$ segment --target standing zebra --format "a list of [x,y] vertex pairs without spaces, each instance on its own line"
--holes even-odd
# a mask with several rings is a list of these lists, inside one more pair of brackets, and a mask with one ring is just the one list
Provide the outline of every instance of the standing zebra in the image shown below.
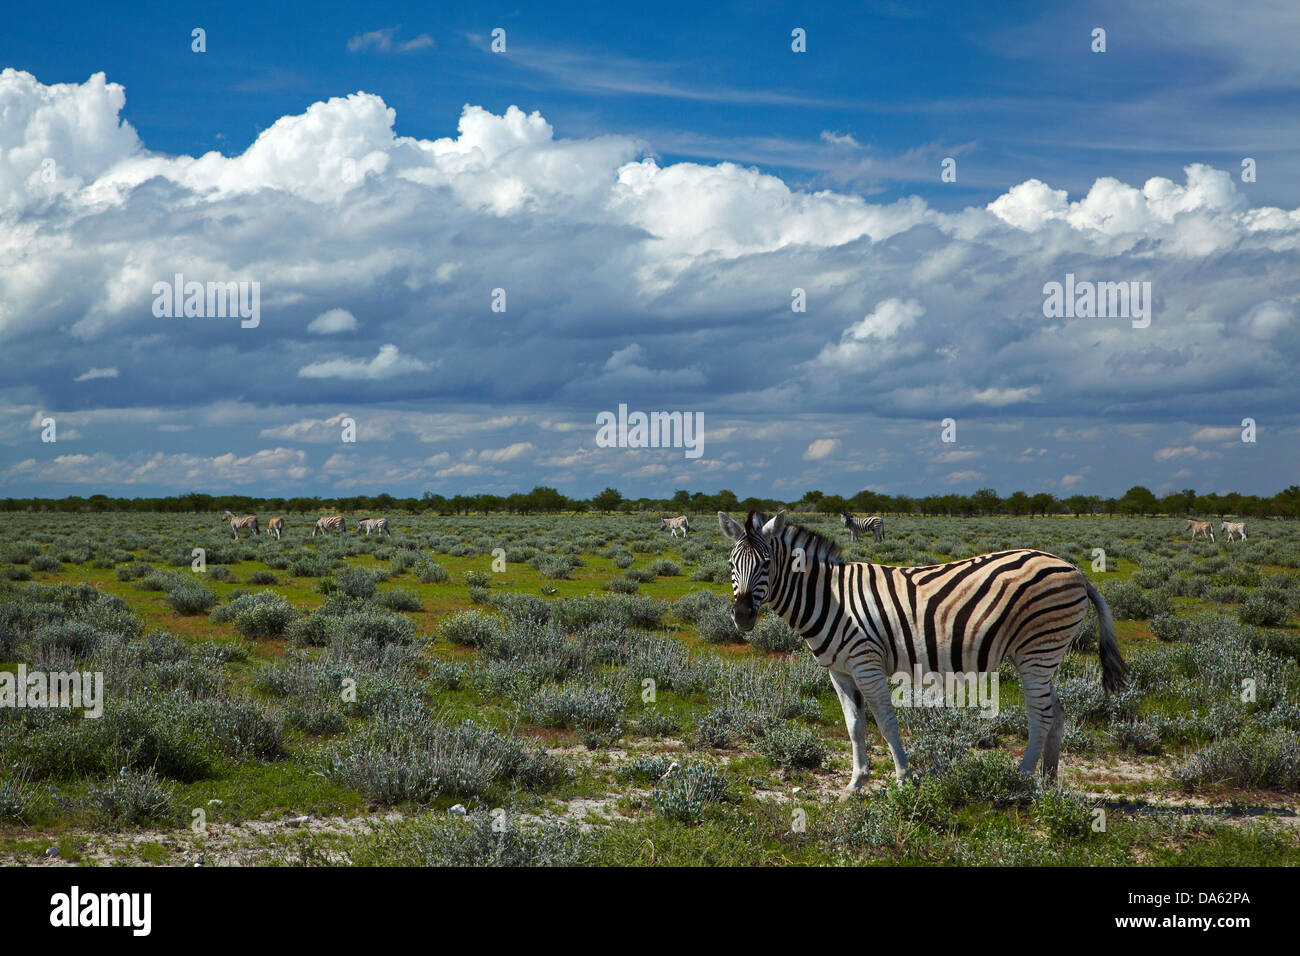
[[224,513],[224,520],[229,522],[234,537],[237,541],[239,537],[239,530],[244,529],[249,529],[254,536],[260,534],[258,520],[255,515],[238,516],[227,510]]
[[1191,519],[1187,519],[1184,531],[1190,530],[1193,532],[1191,536],[1194,540],[1197,536],[1207,537],[1211,540],[1214,540],[1212,525],[1210,521],[1198,521]]
[[842,524],[849,530],[851,540],[856,542],[860,534],[871,532],[874,542],[878,543],[884,541],[884,534],[883,517],[875,516],[862,519],[855,518],[846,512],[841,512]]
[[268,534],[273,534],[277,540],[281,540],[281,535],[284,523],[283,516],[277,516],[270,519],[268,523]]
[[668,528],[672,536],[676,537],[679,529],[685,539],[689,530],[689,520],[687,516],[683,515],[675,517],[664,517],[661,522],[661,530]]
[[869,774],[864,701],[891,749],[897,777],[904,778],[908,767],[892,702],[889,676],[903,670],[936,674],[996,673],[1002,660],[1008,658],[1020,673],[1029,720],[1028,745],[1019,769],[1031,774],[1042,756],[1043,776],[1055,780],[1065,718],[1054,683],[1055,673],[1081,627],[1090,600],[1098,612],[1102,685],[1108,694],[1123,686],[1125,670],[1107,603],[1078,568],[1057,557],[1035,550],[1008,550],[939,565],[897,568],[863,562],[845,563],[834,541],[786,521],[784,510],[771,519],[751,511],[744,526],[719,511],[720,528],[735,544],[730,556],[736,625],[745,632],[754,627],[761,604],[767,603],[801,635],[820,664],[827,668],[841,703],[853,751],[853,771],[849,790],[859,789]]
[[1236,536],[1242,541],[1246,541],[1246,531],[1244,522],[1232,523],[1225,521],[1221,521],[1220,531],[1225,534],[1225,540],[1230,541]]
[[312,537],[332,531],[337,531],[341,536],[345,529],[345,518],[341,515],[332,515],[330,516],[323,516],[317,521],[312,533]]
[[388,534],[391,538],[391,533],[388,526],[388,520],[385,518],[373,518],[369,519],[359,519],[357,528],[359,534],[363,529],[368,537],[373,532],[381,534]]

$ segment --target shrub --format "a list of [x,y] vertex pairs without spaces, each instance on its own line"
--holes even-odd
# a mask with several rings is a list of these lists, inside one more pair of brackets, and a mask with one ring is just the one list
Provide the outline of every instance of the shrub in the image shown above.
[[446,568],[439,563],[425,559],[416,566],[415,573],[418,580],[422,583],[444,583],[450,578]]
[[278,580],[276,576],[272,571],[266,570],[259,570],[250,574],[247,580],[250,585],[274,585],[278,584]]
[[771,652],[793,652],[803,646],[803,638],[780,617],[772,612],[761,616],[754,629],[743,637],[746,641],[760,650]]
[[379,592],[375,599],[375,603],[392,611],[399,611],[418,612],[422,610],[422,605],[418,596],[413,592],[400,589],[395,589]]
[[370,598],[375,594],[378,582],[384,578],[383,573],[376,569],[357,567],[351,567],[335,576],[335,580],[342,592],[350,598],[363,599]]
[[666,819],[676,822],[691,824],[699,822],[707,805],[728,800],[728,784],[725,776],[706,766],[698,765],[689,767],[670,777],[651,793],[651,801],[657,813]]
[[281,635],[299,615],[283,596],[275,592],[265,591],[243,595],[216,608],[209,617],[216,623],[232,622],[236,630],[247,639],[257,639]]
[[1145,591],[1136,583],[1130,580],[1113,582],[1103,586],[1103,595],[1115,618],[1136,619],[1146,619],[1152,616],[1171,613],[1168,595],[1161,591]]
[[322,755],[322,770],[328,777],[386,806],[407,801],[425,805],[439,796],[482,797],[499,784],[513,784],[534,790],[551,786],[567,775],[562,765],[541,748],[530,746],[490,728],[468,721],[456,724],[431,721],[423,711],[415,710],[394,714],[379,713],[363,730]]
[[88,792],[88,801],[100,823],[112,827],[135,826],[146,823],[164,821],[173,815],[173,793],[171,788],[164,784],[153,770],[136,771],[123,767],[117,775],[103,782],[91,785]]
[[1227,739],[1216,741],[1192,755],[1175,773],[1175,778],[1184,789],[1191,791],[1207,785],[1223,784],[1244,789],[1268,789],[1293,791],[1300,788],[1300,737],[1293,731],[1282,729],[1267,732],[1251,729]]
[[453,614],[444,620],[440,629],[440,635],[452,643],[464,646],[477,647],[484,645],[499,635],[499,626],[497,620],[491,615],[481,611],[470,610]]
[[758,751],[782,767],[814,769],[822,765],[828,753],[827,747],[819,734],[810,728],[790,723],[782,723],[768,729],[757,745]]
[[1284,625],[1288,617],[1288,609],[1285,603],[1267,594],[1256,593],[1251,595],[1238,610],[1238,619],[1241,623],[1256,626],[1279,627]]
[[697,631],[702,639],[710,644],[739,643],[745,641],[745,635],[735,624],[730,611],[721,608],[713,607],[703,612],[695,622]]
[[193,615],[207,612],[218,603],[218,597],[213,591],[195,580],[182,579],[176,582],[166,595],[165,602],[179,613],[185,615]]

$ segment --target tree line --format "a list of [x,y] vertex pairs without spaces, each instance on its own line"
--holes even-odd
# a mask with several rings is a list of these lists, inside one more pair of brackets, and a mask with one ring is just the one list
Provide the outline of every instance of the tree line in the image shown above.
[[1177,515],[1266,517],[1300,517],[1300,486],[1294,485],[1272,496],[1202,493],[1189,489],[1158,496],[1144,486],[1135,486],[1118,497],[1077,494],[1062,498],[1046,493],[1015,492],[1005,497],[988,487],[967,495],[950,494],[919,497],[886,494],[866,489],[848,498],[811,489],[795,501],[750,497],[742,499],[728,489],[711,494],[677,489],[670,498],[624,497],[616,488],[607,488],[589,498],[572,498],[547,485],[512,494],[460,494],[450,497],[426,491],[420,498],[388,495],[328,497],[260,497],[193,493],[166,497],[122,497],[0,498],[0,511],[99,512],[269,512],[307,514],[329,511],[386,513],[401,512],[452,515],[505,513],[518,514],[573,512],[644,512],[703,513],[790,510],[795,512],[946,515],[955,516],[998,515]]

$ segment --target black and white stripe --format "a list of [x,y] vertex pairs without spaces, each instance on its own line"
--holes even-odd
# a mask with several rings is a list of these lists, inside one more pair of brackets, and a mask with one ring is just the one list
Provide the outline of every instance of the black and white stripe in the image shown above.
[[258,520],[255,515],[238,516],[229,511],[224,511],[224,520],[228,521],[230,525],[235,539],[238,540],[240,530],[250,530],[253,535],[260,534]]
[[1239,540],[1244,541],[1247,539],[1246,535],[1245,522],[1234,522],[1221,521],[1220,530],[1225,536],[1225,540],[1230,541],[1234,540],[1234,536]]
[[363,530],[368,537],[371,533],[382,534],[387,534],[391,537],[387,518],[370,518],[368,519],[359,519],[357,529],[359,534]]
[[345,518],[341,515],[334,515],[330,516],[323,516],[318,519],[312,533],[312,537],[316,537],[318,533],[325,534],[332,531],[336,531],[341,535],[345,530]]
[[856,542],[861,534],[871,533],[874,542],[878,543],[884,540],[884,525],[882,517],[876,516],[865,518],[856,518],[844,511],[841,515],[842,522],[849,531],[851,540]]
[[1122,687],[1125,668],[1117,646],[1111,614],[1103,598],[1074,564],[1037,550],[1011,550],[982,555],[942,565],[903,567],[844,562],[835,543],[805,528],[786,524],[784,511],[770,520],[752,511],[743,527],[720,511],[720,529],[736,543],[731,554],[735,622],[746,632],[754,626],[760,605],[766,603],[799,632],[821,665],[827,668],[840,699],[853,749],[852,790],[860,787],[869,773],[865,732],[864,703],[891,747],[897,776],[904,777],[907,766],[890,692],[889,676],[897,672],[980,674],[996,672],[1006,658],[1020,673],[1029,719],[1029,741],[1020,769],[1031,774],[1041,757],[1044,776],[1055,779],[1065,719],[1054,683],[1055,673],[1083,623],[1089,600],[1098,612],[1103,685],[1108,693]]

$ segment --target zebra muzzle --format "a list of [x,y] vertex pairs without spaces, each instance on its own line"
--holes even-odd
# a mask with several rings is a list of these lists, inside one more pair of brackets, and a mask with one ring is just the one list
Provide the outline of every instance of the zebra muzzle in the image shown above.
[[757,617],[757,609],[751,597],[747,595],[736,600],[733,610],[733,621],[739,629],[747,632],[754,627]]

